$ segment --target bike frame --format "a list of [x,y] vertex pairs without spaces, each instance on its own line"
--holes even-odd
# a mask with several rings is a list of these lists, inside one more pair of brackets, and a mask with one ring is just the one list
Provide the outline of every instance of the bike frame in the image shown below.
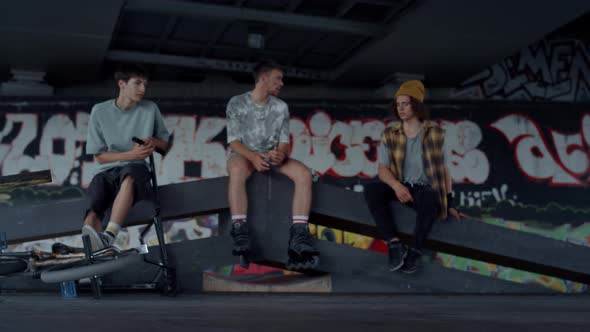
[[[144,239],[151,228],[154,227],[158,241],[157,250],[158,254],[156,259],[149,259],[147,255],[143,255],[143,262],[159,267],[157,272],[150,282],[141,284],[123,285],[101,285],[100,277],[97,275],[90,277],[92,290],[95,298],[101,298],[101,289],[105,288],[124,289],[156,289],[159,281],[163,286],[163,291],[164,295],[174,296],[176,291],[176,276],[175,269],[170,265],[166,248],[164,229],[160,215],[161,211],[154,156],[152,153],[149,157],[149,168],[151,185],[153,192],[153,199],[154,215],[146,227],[141,231],[139,239],[142,247],[138,249],[131,249],[137,252],[132,254],[146,254],[148,249]],[[68,268],[73,268],[106,262],[116,259],[128,251],[122,252],[117,248],[113,246],[105,248],[92,253],[89,236],[82,236],[84,247],[82,257],[76,258],[71,257],[71,260],[62,260],[56,258],[54,263],[46,263],[42,266],[57,266],[65,264],[75,264]],[[10,253],[2,253],[0,250],[0,263],[4,260],[19,260],[25,262],[29,267],[36,266],[31,260],[36,255],[32,252]],[[6,248],[8,242],[4,233],[0,233],[0,249]],[[138,143],[144,144],[139,140],[134,140]]]
[[[155,289],[158,281],[163,279],[164,290],[164,294],[174,296],[175,286],[171,284],[175,279],[175,270],[169,263],[165,240],[164,229],[160,215],[161,211],[154,157],[152,153],[149,158],[149,168],[153,194],[153,199],[154,215],[148,225],[141,231],[139,240],[142,246],[147,251],[147,246],[143,240],[153,225],[158,241],[158,260],[153,260],[144,255],[143,259],[146,263],[154,265],[158,267],[158,271],[150,283],[126,285],[119,285],[115,286],[111,285],[100,286],[99,277],[91,277],[92,290],[95,298],[101,298],[101,288],[134,289]],[[109,247],[93,253],[91,252],[89,239],[85,237],[83,238],[86,255],[86,259],[89,264],[93,264],[97,256],[111,250],[120,251],[114,247]]]

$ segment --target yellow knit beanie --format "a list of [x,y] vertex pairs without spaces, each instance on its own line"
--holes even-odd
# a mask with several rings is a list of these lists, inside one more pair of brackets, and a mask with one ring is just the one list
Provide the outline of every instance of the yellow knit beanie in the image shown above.
[[425,88],[422,82],[418,80],[411,80],[403,83],[395,94],[394,99],[401,95],[406,95],[414,98],[422,103],[424,101],[425,93]]

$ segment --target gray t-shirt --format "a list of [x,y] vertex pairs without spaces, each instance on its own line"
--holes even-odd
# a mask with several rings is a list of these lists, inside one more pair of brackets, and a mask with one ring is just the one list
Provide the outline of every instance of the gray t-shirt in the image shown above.
[[289,113],[287,104],[280,99],[270,95],[268,101],[264,104],[260,105],[255,103],[251,96],[251,92],[247,92],[233,97],[229,101],[226,112],[227,122],[227,140],[228,144],[234,141],[239,141],[243,144],[250,150],[254,152],[267,152],[273,149],[280,143],[290,143],[289,130]]
[[[406,142],[403,169],[403,177],[402,182],[405,182],[413,184],[429,184],[430,182],[424,171],[423,156],[423,142],[422,127],[418,132],[416,136],[412,138],[406,137]],[[380,144],[378,148],[378,163],[385,166],[389,167],[390,165],[389,147],[384,144]]]
[[[125,152],[131,150],[134,145],[131,139],[135,136],[139,138],[144,138],[155,137],[168,142],[170,134],[166,128],[159,109],[155,103],[147,100],[141,100],[133,109],[124,111],[115,105],[115,98],[107,101],[94,105],[91,112],[88,127],[86,146],[86,153],[95,155],[104,152]],[[114,167],[121,166],[131,163],[145,163],[144,159],[133,161],[119,161],[111,163],[97,164],[94,175]]]
[[424,171],[422,142],[423,143],[421,129],[416,136],[412,138],[407,137],[403,169],[403,182],[414,184],[429,184],[430,182]]

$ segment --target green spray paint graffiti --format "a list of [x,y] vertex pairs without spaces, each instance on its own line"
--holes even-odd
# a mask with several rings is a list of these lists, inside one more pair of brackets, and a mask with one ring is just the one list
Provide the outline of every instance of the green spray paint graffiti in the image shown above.
[[[443,253],[437,253],[436,258],[443,266],[464,271],[476,273],[487,276],[522,283],[535,283],[554,290],[567,293],[573,293],[584,292],[588,290],[588,285],[557,278],[542,275],[479,261],[451,255]],[[565,224],[548,229],[539,227],[531,226],[526,222],[507,221],[500,218],[490,218],[482,218],[481,221],[493,225],[538,235],[558,240],[585,246],[590,246],[590,223],[584,223],[576,227],[569,224]]]

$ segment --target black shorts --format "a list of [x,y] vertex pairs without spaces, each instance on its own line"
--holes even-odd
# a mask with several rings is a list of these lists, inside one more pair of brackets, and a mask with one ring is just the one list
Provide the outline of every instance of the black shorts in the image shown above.
[[150,173],[148,167],[144,164],[133,163],[123,166],[112,168],[100,173],[96,174],[92,180],[88,188],[89,208],[86,213],[91,209],[96,213],[98,217],[102,220],[106,211],[112,204],[120,188],[121,183],[127,176],[131,176],[135,179],[134,184],[134,199],[133,204],[140,201],[145,200],[153,201],[154,197],[150,179],[151,179]]

